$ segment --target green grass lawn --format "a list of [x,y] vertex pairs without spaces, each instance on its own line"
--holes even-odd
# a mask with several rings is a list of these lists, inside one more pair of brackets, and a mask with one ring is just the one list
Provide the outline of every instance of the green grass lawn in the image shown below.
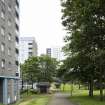
[[[72,86],[69,84],[64,84],[66,85],[63,84],[62,83],[60,88],[63,93],[63,91],[66,92],[70,92],[72,89],[71,90]],[[77,85],[73,85],[73,89],[74,91],[76,89],[77,91],[78,87]]]
[[[38,97],[35,101],[35,99],[33,99],[26,105],[47,105],[49,98],[48,96],[42,96]],[[22,104],[21,103],[21,105],[22,105]]]
[[[69,98],[71,102],[72,102],[77,105],[105,105],[105,101],[101,102],[100,103],[99,96],[99,91],[97,90],[94,91],[94,97],[89,97],[88,94],[88,90],[85,89],[87,88],[82,86],[81,90],[78,89],[78,85],[74,85],[73,88],[73,92],[71,97]],[[64,93],[65,92],[70,92],[71,90],[71,85],[70,84],[66,84],[65,87]],[[61,85],[61,91],[62,89],[63,85],[62,87]]]
[[51,96],[49,95],[35,95],[34,97],[34,95],[26,98],[29,98],[26,100],[27,99],[23,99],[25,100],[20,103],[16,105],[47,105],[49,101]]
[[29,92],[28,94],[26,93],[21,96],[21,98],[20,102],[19,102],[14,105],[47,105],[50,100],[52,95],[50,94],[32,94]]
[[70,97],[70,101],[71,101],[78,104],[79,105],[105,105],[105,101],[101,102],[99,99],[99,91],[94,91],[94,97],[89,97],[88,94],[88,90],[75,90],[72,97]]
[[100,102],[98,98],[96,96],[92,98],[91,98],[87,96],[72,96],[71,98],[70,96],[70,101],[71,101],[75,104],[76,102],[76,105],[105,105],[105,100],[104,102]]

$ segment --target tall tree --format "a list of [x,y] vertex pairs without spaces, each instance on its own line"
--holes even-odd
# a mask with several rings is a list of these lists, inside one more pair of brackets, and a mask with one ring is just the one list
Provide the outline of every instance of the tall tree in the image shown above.
[[[83,55],[79,57],[79,60],[80,62],[78,67],[82,69],[79,70],[85,70],[85,73],[89,73],[87,75],[91,77],[90,83],[91,93],[93,90],[93,84],[94,76],[95,74],[99,74],[98,76],[101,78],[97,78],[100,82],[100,99],[103,100],[102,80],[103,76],[102,76],[104,71],[102,66],[104,62],[103,55],[105,55],[105,16],[105,1],[103,0],[61,0],[63,9],[62,10],[63,14],[62,19],[62,23],[66,28],[67,31],[68,29],[68,34],[65,39],[65,43],[66,41],[67,43],[64,49],[69,55],[72,54],[74,55],[72,56]],[[99,59],[100,62],[97,68],[97,64],[97,57],[101,59]],[[85,60],[84,60],[81,58],[85,58]],[[85,62],[86,64],[83,63]],[[101,53],[102,52],[104,53]],[[98,56],[99,55],[101,56]]]
[[58,62],[56,61],[57,60],[46,55],[42,55],[44,56],[40,56],[39,59],[39,65],[40,71],[38,79],[38,81],[47,81],[51,82],[53,79],[54,76],[55,78],[56,74],[57,66]]
[[57,76],[56,75],[56,73],[58,62],[57,63],[56,59],[50,57],[45,55],[38,57],[31,57],[25,61],[25,63],[21,65],[22,76],[22,80],[27,82],[30,83],[31,81],[32,85],[32,89],[33,87],[33,83],[35,82],[40,82],[40,81],[44,82],[42,81],[51,82],[53,81],[53,77]]
[[38,57],[30,57],[29,59],[25,61],[25,63],[21,65],[22,76],[22,80],[23,80],[30,83],[31,81],[32,87],[33,89],[33,83],[37,81],[37,76],[39,73],[39,68]]

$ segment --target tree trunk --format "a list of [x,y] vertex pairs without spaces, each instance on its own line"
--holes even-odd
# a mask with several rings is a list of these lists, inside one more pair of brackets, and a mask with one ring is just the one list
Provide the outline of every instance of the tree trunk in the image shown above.
[[32,90],[33,88],[33,84],[34,84],[32,80]]
[[91,80],[89,82],[89,96],[92,97],[93,97],[93,77],[91,75]]
[[33,89],[33,78],[31,74],[31,85],[32,87],[31,88]]
[[87,89],[89,90],[90,86],[89,88],[90,84],[88,81],[88,85]]
[[102,78],[102,74],[100,77],[100,101],[103,101],[103,89]]
[[24,81],[22,79],[22,91],[24,87]]
[[65,89],[65,83],[63,83],[63,92]]
[[99,80],[100,92],[100,101],[103,101],[103,72],[102,68],[103,70],[101,63],[101,59],[100,62],[100,73]]
[[79,91],[81,87],[80,82],[81,81],[78,81],[78,87]]
[[72,80],[71,89],[71,97],[73,94],[73,82]]
[[28,95],[28,80],[26,86],[27,84],[27,97]]

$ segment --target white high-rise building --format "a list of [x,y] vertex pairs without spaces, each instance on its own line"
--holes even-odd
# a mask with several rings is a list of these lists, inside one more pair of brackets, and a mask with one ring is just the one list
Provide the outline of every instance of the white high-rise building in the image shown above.
[[27,60],[29,57],[33,56],[37,56],[37,44],[34,37],[20,37],[20,42],[19,46],[20,44],[19,49],[20,50],[19,57],[20,63],[24,63],[26,59]]
[[53,47],[51,48],[47,48],[46,50],[46,54],[51,57],[54,58],[55,58],[59,61],[64,60],[65,59],[64,52],[63,52],[61,47]]

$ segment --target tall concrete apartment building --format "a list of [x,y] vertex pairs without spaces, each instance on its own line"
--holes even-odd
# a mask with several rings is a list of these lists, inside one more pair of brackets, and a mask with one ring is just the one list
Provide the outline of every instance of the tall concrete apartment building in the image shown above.
[[19,85],[18,87],[19,79],[19,75],[18,71],[19,69],[18,56],[19,52],[18,48],[19,38],[18,39],[19,31],[19,0],[0,0],[0,103],[7,104],[13,103],[19,99]]
[[63,51],[62,53],[62,48],[58,46],[57,47],[47,48],[46,49],[46,55],[51,56],[49,57],[55,58],[59,61],[66,59],[65,58]]
[[37,56],[37,51],[38,47],[37,49],[37,44],[34,37],[20,37],[19,51],[19,55],[20,63],[24,63],[26,59],[27,60],[29,57],[33,56]]

